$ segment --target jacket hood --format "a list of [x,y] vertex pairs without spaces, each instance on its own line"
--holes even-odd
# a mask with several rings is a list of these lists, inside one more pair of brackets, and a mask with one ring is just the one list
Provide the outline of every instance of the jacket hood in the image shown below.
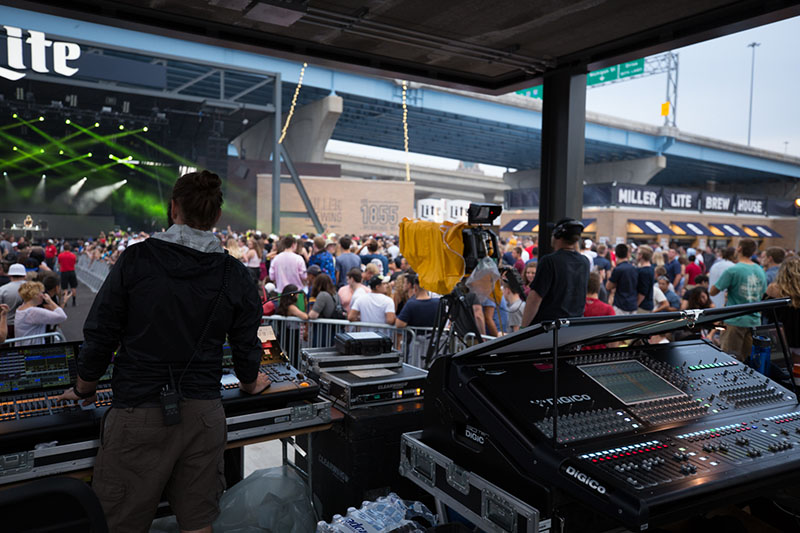
[[178,278],[194,278],[206,274],[210,270],[218,269],[222,265],[226,255],[220,246],[220,252],[205,252],[180,244],[166,240],[153,237],[133,246],[147,245],[151,248],[153,260],[160,264],[171,277]]

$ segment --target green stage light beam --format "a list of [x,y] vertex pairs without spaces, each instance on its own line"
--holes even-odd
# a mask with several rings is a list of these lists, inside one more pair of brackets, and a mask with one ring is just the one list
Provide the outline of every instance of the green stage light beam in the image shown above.
[[[101,136],[102,142],[109,141],[113,142],[116,139],[132,135],[144,131],[143,127],[142,129],[126,131],[121,133],[117,133],[111,134],[105,136]],[[98,140],[83,139],[77,143],[74,143],[70,146],[77,148],[81,148],[86,146],[92,144]]]
[[199,168],[199,166],[197,163],[184,158],[181,156],[158,144],[143,136],[137,134],[135,137],[160,152],[171,157],[175,160],[181,164],[192,167]]
[[91,157],[89,153],[85,153],[85,154],[65,160],[61,161],[57,163],[41,167],[30,172],[34,173],[38,173],[44,171],[50,170],[65,165],[84,159]]

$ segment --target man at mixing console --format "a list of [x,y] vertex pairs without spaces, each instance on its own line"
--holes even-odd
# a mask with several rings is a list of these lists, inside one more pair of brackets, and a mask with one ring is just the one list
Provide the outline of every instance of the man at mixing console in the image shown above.
[[580,221],[571,219],[562,219],[553,227],[552,244],[554,252],[541,258],[534,279],[530,284],[531,290],[527,298],[522,321],[522,327],[548,320],[554,320],[558,318],[577,317],[583,316],[590,267],[589,261],[576,251],[576,244],[580,238],[584,226]]
[[262,310],[251,276],[243,264],[228,257],[210,230],[221,216],[222,196],[220,177],[204,170],[186,174],[176,182],[170,202],[170,226],[167,231],[126,249],[117,261],[96,298],[84,326],[85,341],[78,360],[78,381],[61,396],[67,400],[83,400],[84,406],[94,402],[97,383],[113,358],[113,407],[106,414],[101,431],[101,444],[94,468],[93,486],[100,500],[112,532],[148,532],[162,494],[166,495],[183,532],[208,532],[219,513],[219,498],[224,490],[223,455],[226,440],[225,415],[221,403],[222,346],[227,336],[233,355],[234,367],[243,391],[254,395],[269,387],[269,380],[259,370],[262,348],[257,335]]

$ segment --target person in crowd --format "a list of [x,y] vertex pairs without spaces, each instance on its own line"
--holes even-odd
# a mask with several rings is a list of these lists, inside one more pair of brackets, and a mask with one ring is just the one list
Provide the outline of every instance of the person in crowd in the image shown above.
[[612,269],[611,261],[607,258],[608,249],[605,244],[599,244],[597,247],[597,255],[593,260],[593,267],[601,274],[602,286],[607,282]]
[[710,285],[709,284],[709,277],[704,274],[700,274],[695,277],[695,287],[701,287],[705,289],[708,291]]
[[508,313],[507,301],[502,295],[499,304],[494,300],[492,294],[482,299],[481,304],[483,310],[486,327],[487,335],[494,336],[498,336],[509,332]]
[[4,261],[0,261],[0,287],[12,281],[8,275],[8,269],[10,266],[10,264]]
[[50,270],[53,270],[55,267],[56,257],[58,253],[57,248],[54,243],[53,239],[48,239],[47,244],[44,250],[44,256],[45,262]]
[[374,263],[370,263],[365,266],[362,277],[362,283],[369,287],[369,283],[373,276],[380,276],[380,267]]
[[311,296],[314,300],[313,308],[308,312],[308,317],[313,320],[320,318],[342,318],[335,316],[335,308],[340,304],[340,300],[330,277],[325,273],[320,273],[314,280]]
[[394,301],[388,296],[389,286],[389,278],[377,275],[371,278],[369,282],[371,292],[360,296],[352,302],[350,311],[348,313],[348,319],[352,322],[368,322],[372,323],[393,325],[396,320]]
[[[219,514],[219,499],[224,489],[223,460],[226,438],[224,410],[221,405],[219,379],[222,369],[222,346],[227,337],[240,387],[244,393],[260,394],[271,382],[259,369],[263,349],[257,335],[262,311],[249,274],[240,261],[230,260],[211,230],[222,214],[222,182],[216,174],[206,171],[187,173],[176,181],[170,201],[170,228],[123,252],[98,293],[84,325],[84,344],[78,358],[77,382],[58,399],[80,401],[85,405],[95,402],[97,382],[114,357],[113,405],[104,418],[101,443],[94,467],[93,487],[104,509],[110,531],[147,531],[164,493],[182,531],[211,532],[211,525]],[[178,418],[165,419],[162,408],[162,392],[180,397]]]
[[686,288],[687,280],[686,267],[688,266],[689,262],[685,255],[679,255],[677,259],[680,266],[680,277],[678,283],[674,287],[674,291],[678,294],[682,294]]
[[524,291],[517,287],[516,283],[507,283],[504,279],[502,283],[503,297],[507,304],[507,310],[508,332],[515,332],[519,330],[522,324],[522,320],[525,306]]
[[332,279],[334,279],[336,274],[333,256],[326,250],[326,244],[325,239],[321,236],[316,236],[313,240],[313,252],[309,259],[308,264],[309,266],[318,265],[323,273],[327,274]]
[[381,265],[380,275],[388,275],[389,268],[388,267],[388,261],[386,257],[378,253],[379,247],[377,240],[371,239],[362,248],[366,247],[368,253],[361,255],[362,264],[367,265],[371,263],[374,264],[372,260],[377,260]]
[[13,246],[11,242],[11,238],[8,234],[4,233],[0,233],[0,258],[4,258],[13,251]]
[[594,260],[598,255],[598,253],[592,250],[593,243],[591,239],[584,239],[583,242],[583,247],[580,254],[587,258],[589,262],[590,266],[594,264]]
[[252,237],[246,240],[246,250],[240,259],[245,265],[250,273],[255,283],[258,284],[261,271],[262,251],[260,240],[259,240]]
[[281,245],[282,251],[272,259],[269,271],[269,277],[276,285],[278,292],[282,293],[287,285],[291,284],[297,287],[303,287],[307,276],[306,264],[302,257],[297,253],[298,243],[292,236],[285,236],[281,241]]
[[708,273],[717,259],[717,257],[710,245],[706,245],[706,246],[702,254],[704,268],[704,272]]
[[308,314],[301,310],[298,305],[299,295],[302,291],[296,286],[292,284],[287,284],[284,288],[281,294],[278,306],[275,312],[276,315],[299,318],[303,320],[308,320]]
[[670,287],[669,278],[666,276],[660,276],[657,281],[659,289],[665,298],[654,311],[658,312],[663,311],[678,311],[681,307],[681,303],[680,299],[674,291]]
[[714,304],[711,300],[707,289],[697,284],[695,287],[686,291],[681,301],[681,310],[694,309],[704,309],[713,308]]
[[638,304],[637,313],[651,313],[654,309],[654,291],[655,277],[654,268],[651,263],[654,251],[650,246],[643,245],[638,248],[637,269],[637,300]]
[[389,245],[386,249],[387,255],[388,253],[390,259],[393,260],[397,258],[400,254],[400,250],[397,239],[391,238],[388,242]]
[[338,294],[341,302],[346,312],[350,311],[352,303],[360,296],[369,292],[362,282],[362,273],[359,267],[357,267],[350,270],[347,274],[347,284],[339,289]]
[[315,280],[317,276],[323,274],[323,272],[319,265],[312,265],[307,268],[306,286],[304,286],[303,291],[307,302],[313,303],[312,295],[313,285]]
[[537,268],[537,263],[531,260],[526,264],[525,269],[523,274],[524,296],[527,299],[531,289],[530,286],[535,276]]
[[[68,318],[63,309],[68,299],[66,296],[61,306],[57,305],[45,291],[44,286],[41,282],[29,281],[22,284],[18,290],[23,302],[16,310],[15,323],[15,337],[23,337],[42,334],[46,332],[47,327],[63,323]],[[31,339],[23,341],[17,341],[17,345],[43,344],[45,339]]]
[[406,280],[410,292],[413,292],[413,297],[408,300],[398,314],[395,323],[397,327],[402,328],[407,326],[416,327],[434,327],[436,324],[436,316],[439,304],[439,298],[432,298],[429,291],[420,286],[419,277],[415,274],[408,274]]
[[241,261],[242,257],[242,250],[239,244],[239,240],[232,236],[229,236],[226,241],[225,249],[231,257],[237,260]]
[[8,330],[7,319],[9,310],[9,306],[5,304],[0,304],[0,344],[4,343],[8,337]]
[[8,335],[12,338],[16,336],[15,331],[15,315],[17,308],[21,306],[23,301],[19,293],[19,289],[26,280],[26,272],[25,268],[22,264],[16,263],[9,266],[9,277],[11,281],[0,288],[0,304],[4,304],[8,307],[7,318],[7,323]]
[[617,258],[617,262],[606,285],[607,290],[612,293],[614,311],[618,315],[627,315],[635,313],[638,307],[639,300],[637,291],[638,283],[638,272],[636,267],[632,265],[628,259],[629,253],[629,248],[625,243],[621,243],[615,246],[615,253]]
[[[720,258],[715,261],[709,271],[709,285],[714,286],[726,270],[735,265],[734,261],[736,252],[735,248],[730,246],[721,250]],[[727,295],[727,291],[722,291],[717,294],[710,293],[711,298],[716,307],[724,307]]]
[[[736,264],[726,270],[710,289],[711,296],[715,296],[723,290],[728,290],[726,306],[757,302],[761,300],[767,289],[766,277],[762,268],[754,263],[751,258],[757,249],[756,243],[752,239],[744,238],[739,241],[736,251]],[[750,354],[752,346],[751,328],[760,325],[760,313],[754,313],[725,320],[725,329],[722,333],[720,339],[722,350],[737,357],[741,361],[745,361]]]
[[512,255],[512,259],[514,262],[513,267],[522,275],[524,271],[525,264],[522,258],[523,249],[519,246],[515,246],[511,251]]
[[580,237],[583,226],[580,221],[569,219],[561,219],[554,228],[552,240],[553,253],[543,256],[539,261],[539,265],[527,299],[523,317],[522,327],[526,327],[533,323],[570,317],[578,317],[583,315],[587,282],[590,269],[588,261],[576,251],[575,247]]
[[761,253],[761,265],[764,269],[768,285],[774,282],[777,276],[781,264],[784,260],[786,255],[784,249],[776,246],[768,248]]
[[677,290],[683,277],[683,269],[679,260],[679,255],[675,248],[669,248],[665,265],[667,273],[666,276],[673,287]]
[[59,268],[61,286],[62,290],[70,289],[71,293],[73,306],[77,306],[77,294],[78,282],[75,270],[75,266],[77,262],[77,258],[73,252],[70,243],[65,243],[63,247],[63,251],[57,256],[57,260]]
[[688,255],[688,263],[685,268],[686,272],[686,288],[689,289],[693,288],[696,284],[696,277],[702,274],[703,269],[699,264],[698,266],[696,259],[698,258],[694,255]]
[[782,262],[775,280],[767,287],[767,297],[772,298],[787,298],[791,300],[789,306],[776,309],[778,321],[782,323],[785,337],[793,357],[794,362],[800,362],[800,258],[794,256],[785,258]]
[[400,273],[400,275],[395,278],[390,277],[390,284],[392,288],[391,296],[395,303],[396,315],[400,315],[404,306],[408,300],[414,297],[414,289],[409,280],[410,276],[404,273]]
[[351,252],[352,240],[350,237],[344,236],[339,239],[339,244],[342,252],[336,258],[336,262],[335,266],[337,287],[340,288],[348,284],[347,275],[352,269],[357,268],[360,270],[361,264],[361,258],[356,254]]
[[602,282],[602,275],[598,272],[590,272],[587,285],[587,292],[585,300],[584,316],[588,317],[605,316],[614,316],[616,313],[614,307],[599,300],[598,295]]

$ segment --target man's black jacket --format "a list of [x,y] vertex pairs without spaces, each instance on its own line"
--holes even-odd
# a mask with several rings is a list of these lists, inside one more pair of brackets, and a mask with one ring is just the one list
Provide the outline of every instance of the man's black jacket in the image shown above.
[[[257,377],[262,349],[257,333],[261,317],[261,307],[256,288],[249,273],[242,263],[221,253],[206,253],[184,246],[151,238],[124,251],[112,269],[96,297],[84,326],[85,341],[78,360],[78,375],[85,381],[97,381],[105,372],[115,351],[112,383],[115,408],[157,403],[162,387],[170,382],[170,368],[183,398],[212,399],[220,397],[222,346],[227,336],[232,350],[235,372],[242,383],[252,383]],[[193,361],[187,366],[222,285],[226,259],[231,262],[227,289],[222,295],[203,343]]]

